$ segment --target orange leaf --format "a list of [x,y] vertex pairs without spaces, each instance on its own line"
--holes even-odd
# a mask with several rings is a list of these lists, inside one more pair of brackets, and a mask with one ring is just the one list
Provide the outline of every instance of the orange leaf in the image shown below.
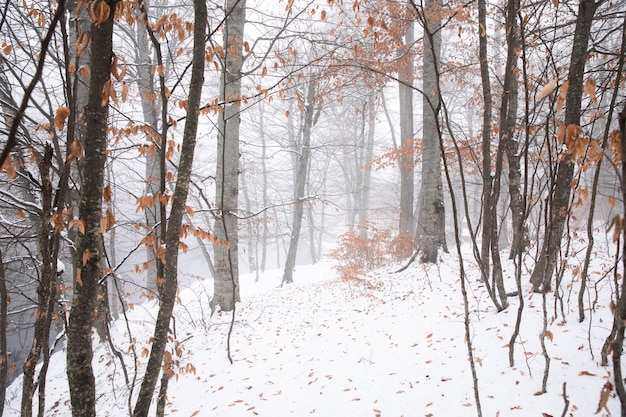
[[2,50],[3,54],[5,55],[9,55],[12,51],[13,48],[12,45],[3,43]]
[[105,82],[101,95],[101,106],[105,106],[107,103],[110,98],[116,105],[118,102],[117,95],[112,83],[113,82],[109,79]]
[[547,84],[543,86],[541,90],[539,92],[536,100],[540,100],[544,98],[550,94],[554,91],[556,87],[558,82],[558,78],[555,78]]
[[607,406],[607,403],[610,395],[613,388],[613,386],[611,382],[607,381],[603,387],[601,391],[600,398],[597,410],[595,413],[596,414],[600,413],[604,408],[608,413],[610,416],[610,412]]
[[9,157],[5,162],[3,166],[3,168],[5,171],[8,179],[12,179],[15,177],[16,173],[16,161],[13,157]]
[[588,95],[593,103],[597,103],[596,90],[597,86],[595,80],[591,78],[590,78],[588,79],[587,79],[584,85],[584,90],[583,90],[586,95]]
[[89,261],[91,257],[90,249],[88,248],[86,249],[85,249],[82,255],[82,263],[84,267]]
[[129,87],[127,83],[125,81],[122,86],[121,92],[121,96],[122,102],[126,102],[127,100],[129,89]]
[[69,223],[68,226],[70,229],[75,226],[79,228],[78,229],[81,234],[85,234],[85,221],[82,219],[73,218]]
[[77,54],[79,57],[82,53],[87,47],[89,45],[90,37],[88,32],[83,32],[79,37],[76,43]]
[[111,187],[108,184],[103,190],[103,199],[104,203],[109,204],[110,204],[112,200],[113,194]]
[[81,78],[86,79],[90,77],[90,68],[86,66],[81,66],[78,71],[78,74]]
[[77,141],[73,141],[71,145],[70,146],[70,154],[68,157],[68,162],[71,162],[77,159],[82,158],[84,154],[84,150],[82,145],[81,143]]
[[94,2],[91,7],[89,11],[90,16],[93,23],[99,26],[103,23],[109,18],[110,12],[110,8],[108,4],[103,0],[99,0],[101,1]]
[[17,216],[22,219],[26,219],[27,216],[26,215],[22,209],[18,209],[16,213]]
[[82,270],[80,267],[76,272],[76,281],[78,285],[82,287],[83,283],[81,276]]
[[54,121],[55,128],[60,131],[61,130],[63,130],[67,117],[70,115],[70,110],[68,107],[62,106],[57,109]]
[[115,220],[110,210],[108,209],[107,208],[105,216],[101,218],[100,225],[100,233],[104,233],[107,232],[112,229],[115,224]]

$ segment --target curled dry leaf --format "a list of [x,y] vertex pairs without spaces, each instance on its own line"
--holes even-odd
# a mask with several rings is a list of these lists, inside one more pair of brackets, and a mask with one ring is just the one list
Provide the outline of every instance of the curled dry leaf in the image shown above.
[[56,129],[60,131],[64,129],[66,119],[70,114],[70,109],[67,107],[63,106],[58,108],[55,115],[54,124]]
[[83,32],[78,38],[76,42],[77,57],[78,56],[80,56],[84,50],[88,47],[90,39],[90,36],[88,32]]
[[105,0],[101,0],[93,3],[89,9],[89,14],[91,19],[93,23],[99,26],[103,23],[109,18],[111,10],[109,6]]
[[604,385],[602,389],[600,394],[600,398],[596,412],[593,414],[597,414],[600,413],[603,409],[606,410],[610,415],[610,411],[607,406],[607,403],[612,390],[613,390],[613,386],[611,382],[607,381]]
[[542,87],[538,94],[537,99],[537,100],[541,100],[553,92],[557,86],[558,80],[558,78],[554,78],[554,79]]
[[11,44],[7,44],[3,42],[2,49],[2,51],[4,55],[8,55],[12,52],[13,48]]
[[68,162],[72,162],[77,159],[82,158],[84,154],[84,150],[82,145],[81,143],[77,141],[73,141],[71,145],[70,146],[70,153],[68,157]]

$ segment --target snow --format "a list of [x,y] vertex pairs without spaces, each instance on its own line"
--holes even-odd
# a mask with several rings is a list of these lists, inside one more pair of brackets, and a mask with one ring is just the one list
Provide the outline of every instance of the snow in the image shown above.
[[[441,265],[413,265],[403,272],[380,271],[362,280],[341,280],[329,261],[295,269],[294,284],[281,287],[282,270],[264,272],[256,284],[254,274],[241,276],[242,302],[238,304],[231,343],[232,366],[227,359],[226,340],[232,313],[220,312],[209,318],[208,296],[213,282],[201,280],[180,292],[180,302],[176,307],[176,338],[183,348],[176,357],[178,376],[169,382],[167,416],[406,416],[477,416],[464,327],[464,307],[456,256],[444,254]],[[520,336],[515,346],[515,366],[509,367],[507,345],[513,330],[517,308],[517,297],[510,298],[511,305],[505,312],[496,313],[483,286],[473,274],[467,278],[471,333],[483,416],[561,416],[565,406],[563,395],[564,383],[569,403],[566,416],[591,416],[596,412],[602,387],[611,380],[612,367],[600,367],[600,350],[611,327],[609,278],[593,274],[590,299],[598,298],[593,310],[587,310],[587,320],[579,324],[575,296],[564,295],[565,322],[555,307],[554,294],[547,294],[548,329],[552,337],[545,342],[551,359],[547,393],[540,395],[544,366],[539,337],[543,328],[542,294],[531,294],[524,278],[524,311]],[[99,416],[128,416],[128,391],[120,365],[106,344],[97,344],[94,361],[97,383]],[[47,416],[70,416],[64,353],[54,354],[48,375]],[[142,373],[157,310],[155,301],[132,306],[127,313]],[[115,345],[123,354],[131,380],[134,372],[132,352],[123,318],[111,325]],[[5,416],[19,416],[19,379],[10,387]],[[619,402],[613,394],[606,405],[613,415],[619,415]],[[568,277],[572,287],[577,288],[579,284]],[[507,287],[514,288],[514,281],[507,281]],[[609,415],[605,409],[596,415]]]
[[57,274],[61,274],[61,273],[65,272],[65,265],[61,260],[57,259]]

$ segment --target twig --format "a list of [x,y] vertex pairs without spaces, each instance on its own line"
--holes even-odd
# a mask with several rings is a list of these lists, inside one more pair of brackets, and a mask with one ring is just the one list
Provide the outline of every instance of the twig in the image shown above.
[[564,401],[564,407],[561,417],[565,417],[569,407],[569,401],[566,390],[566,382],[563,382],[563,386],[562,384],[563,390],[562,394]]
[[13,148],[16,146],[17,142],[16,138],[18,129],[35,87],[41,78],[48,48],[53,35],[55,34],[56,27],[58,23],[64,15],[65,11],[65,0],[60,0],[58,4],[57,9],[51,22],[45,37],[42,41],[42,46],[35,74],[32,79],[25,92],[20,107],[14,116],[4,149],[0,155],[0,167],[3,166]]

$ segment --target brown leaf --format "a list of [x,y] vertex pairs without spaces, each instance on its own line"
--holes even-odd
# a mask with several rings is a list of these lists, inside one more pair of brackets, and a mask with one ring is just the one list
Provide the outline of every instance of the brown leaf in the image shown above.
[[76,42],[77,55],[80,56],[85,49],[86,49],[89,44],[90,38],[90,36],[88,32],[83,32],[79,37],[77,41]]
[[84,151],[83,147],[81,143],[77,141],[73,141],[70,146],[70,157],[69,155],[68,159],[70,162],[76,159],[82,158],[84,155]]
[[126,102],[128,97],[129,87],[127,83],[125,81],[122,86],[121,92],[121,96],[122,102]]
[[76,271],[76,281],[78,285],[82,287],[83,283],[81,276],[82,270],[83,269],[79,268]]
[[588,371],[584,370],[579,373],[579,376],[596,376],[596,375]]
[[595,80],[591,78],[590,78],[588,79],[587,79],[584,85],[584,94],[588,95],[593,103],[597,103],[596,90],[597,86]]
[[543,86],[541,90],[539,92],[536,100],[540,100],[544,98],[553,92],[557,86],[558,80],[558,78],[555,78],[547,84]]
[[104,233],[107,232],[112,229],[115,224],[115,220],[114,217],[109,209],[107,209],[106,212],[105,216],[101,218],[100,225],[100,233]]
[[610,412],[607,406],[607,403],[611,392],[613,388],[613,386],[611,382],[607,381],[604,385],[602,389],[600,394],[600,398],[596,412],[593,414],[597,414],[600,413],[604,408],[610,415]]
[[89,12],[92,22],[98,26],[105,22],[109,18],[110,12],[110,8],[108,4],[103,0],[93,2],[89,10]]
[[81,78],[86,79],[90,77],[90,68],[86,66],[81,66],[78,71],[78,74]]
[[81,234],[85,234],[85,222],[83,219],[73,218],[68,224],[68,228],[70,229],[75,226],[76,226]]
[[12,157],[8,157],[3,166],[3,168],[5,171],[8,179],[12,179],[15,177],[16,173],[16,163],[17,161]]
[[105,82],[101,95],[101,106],[106,106],[110,98],[116,105],[118,103],[117,94],[115,90],[111,80],[109,79]]
[[103,190],[103,199],[104,203],[109,204],[111,203],[113,195],[113,192],[109,184]]
[[89,261],[91,257],[90,249],[88,248],[86,249],[85,249],[82,255],[82,265],[85,266]]
[[64,129],[66,119],[70,114],[70,110],[68,107],[62,106],[57,109],[54,121],[55,128],[60,131]]

